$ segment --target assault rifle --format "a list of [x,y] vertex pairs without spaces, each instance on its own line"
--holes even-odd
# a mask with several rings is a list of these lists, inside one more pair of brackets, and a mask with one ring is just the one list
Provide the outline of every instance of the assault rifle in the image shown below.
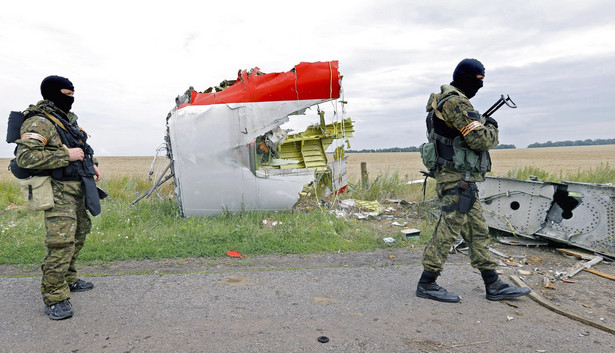
[[501,106],[505,104],[509,107],[515,109],[513,108],[517,108],[516,104],[512,101],[508,95],[507,95],[505,99],[504,95],[501,95],[501,98],[484,113],[481,115],[484,117],[488,117],[490,116],[498,110]]

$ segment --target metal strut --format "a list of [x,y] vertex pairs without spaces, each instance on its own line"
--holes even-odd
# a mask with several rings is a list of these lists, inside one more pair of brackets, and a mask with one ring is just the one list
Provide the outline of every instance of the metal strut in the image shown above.
[[151,196],[152,193],[159,187],[175,175],[172,173],[170,174],[165,177],[165,175],[170,168],[172,162],[170,161],[152,187],[148,191],[141,195],[135,200],[130,205],[134,205],[139,201],[144,198]]

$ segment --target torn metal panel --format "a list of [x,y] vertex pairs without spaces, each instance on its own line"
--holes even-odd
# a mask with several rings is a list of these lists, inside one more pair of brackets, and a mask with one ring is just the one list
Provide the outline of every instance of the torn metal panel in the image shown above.
[[[294,136],[279,128],[293,115],[300,114],[311,107],[331,100],[336,108],[341,88],[337,61],[312,63],[301,63],[288,72],[264,74],[257,68],[240,72],[236,81],[224,81],[212,94],[213,88],[199,94],[191,88],[183,95],[176,99],[176,108],[172,110],[167,118],[167,149],[172,165],[176,195],[182,216],[213,214],[225,211],[276,210],[290,209],[296,202],[305,185],[312,183],[319,176],[332,173],[325,152],[333,140],[350,138],[352,131],[352,124],[349,118],[325,126],[322,114],[319,127]],[[329,132],[329,126],[336,131],[343,131],[338,134]]]
[[487,177],[486,181],[479,185],[479,196],[483,207],[486,220],[489,227],[531,238],[539,237],[575,246],[613,257],[615,253],[615,185],[569,182],[553,183],[497,177]]

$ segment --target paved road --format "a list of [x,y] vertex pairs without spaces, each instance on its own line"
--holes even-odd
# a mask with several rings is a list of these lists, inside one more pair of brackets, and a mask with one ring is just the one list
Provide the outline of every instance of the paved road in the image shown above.
[[[505,303],[486,301],[479,274],[473,271],[464,255],[452,255],[439,283],[463,296],[459,304],[441,303],[418,298],[413,293],[420,271],[420,252],[382,250],[370,253],[338,254],[286,257],[282,260],[244,260],[240,266],[202,263],[186,266],[187,273],[136,275],[99,275],[86,277],[96,285],[93,291],[73,294],[74,317],[61,321],[52,321],[44,313],[39,291],[39,276],[16,278],[0,278],[0,292],[3,299],[0,305],[0,351],[5,352],[586,352],[615,352],[615,336],[558,315],[540,306],[527,297]],[[329,343],[318,343],[319,336],[328,336]]]

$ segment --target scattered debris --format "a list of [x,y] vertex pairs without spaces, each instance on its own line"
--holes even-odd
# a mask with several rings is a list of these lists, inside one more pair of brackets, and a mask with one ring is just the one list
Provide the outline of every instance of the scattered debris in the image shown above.
[[506,301],[502,300],[500,302],[507,305],[512,307],[514,308],[518,308],[518,306]]
[[498,241],[503,244],[509,245],[522,246],[543,246],[548,245],[548,242],[546,241],[532,239],[517,237],[506,237],[500,236],[499,238],[498,236]]
[[565,278],[569,278],[573,276],[579,272],[585,269],[589,269],[593,265],[597,264],[603,260],[603,257],[596,255],[592,260],[588,261],[581,261],[576,264],[562,275],[564,279]]
[[235,250],[231,250],[227,252],[227,255],[235,258],[240,258],[244,257],[237,251]]
[[373,210],[374,212],[370,213],[370,215],[377,215],[381,213],[383,211],[384,207],[377,201],[373,201],[355,200],[355,205],[361,209]]
[[387,237],[382,240],[386,243],[391,243],[395,242],[395,239],[391,237]]
[[12,203],[10,204],[8,205],[10,206],[7,206],[6,210],[20,209],[24,209],[25,206],[19,205],[17,205],[13,203]]
[[458,250],[462,250],[461,249],[457,249],[464,243],[464,240],[462,236],[460,235],[452,245],[450,251],[449,249],[449,253],[453,254],[457,252]]
[[419,180],[414,180],[405,182],[402,184],[406,185],[419,184],[423,184],[425,181],[425,179],[417,179]]
[[578,249],[573,249],[557,248],[556,250],[564,254],[569,255],[585,260],[591,260],[595,258],[595,254],[592,253],[584,250]]
[[[530,298],[539,304],[554,312],[565,316],[577,321],[581,322],[585,324],[599,329],[612,334],[615,334],[615,328],[609,327],[599,322],[595,322],[587,319],[579,315],[560,308],[550,303],[532,290],[529,294]],[[515,276],[510,276],[510,279],[518,286],[522,287],[529,288],[519,277]]]
[[332,209],[334,210],[330,210],[330,213],[334,215],[335,215],[335,217],[339,219],[342,218],[346,218],[347,214],[345,211],[336,209]]
[[326,336],[321,336],[316,340],[321,343],[325,343],[329,342],[329,338]]
[[556,289],[555,285],[553,283],[549,277],[547,276],[545,276],[544,279],[544,287],[550,289]]
[[262,220],[263,226],[268,227],[275,227],[282,224],[282,222],[276,221],[269,218]]
[[409,202],[404,200],[392,199],[387,199],[386,201],[390,203],[394,203],[398,205],[407,206],[407,205],[416,204],[413,202]]
[[356,207],[356,204],[354,199],[342,199],[344,200],[340,200],[339,205],[340,207],[345,208],[349,208]]
[[493,253],[498,256],[508,259],[509,257],[509,256],[499,251],[494,249],[491,247],[489,247],[489,251]]
[[615,280],[615,276],[599,271],[593,269],[585,268],[583,270],[597,275],[611,280]]
[[405,228],[407,229],[402,229],[401,232],[406,238],[419,237],[420,235],[420,231],[419,229],[411,228]]

